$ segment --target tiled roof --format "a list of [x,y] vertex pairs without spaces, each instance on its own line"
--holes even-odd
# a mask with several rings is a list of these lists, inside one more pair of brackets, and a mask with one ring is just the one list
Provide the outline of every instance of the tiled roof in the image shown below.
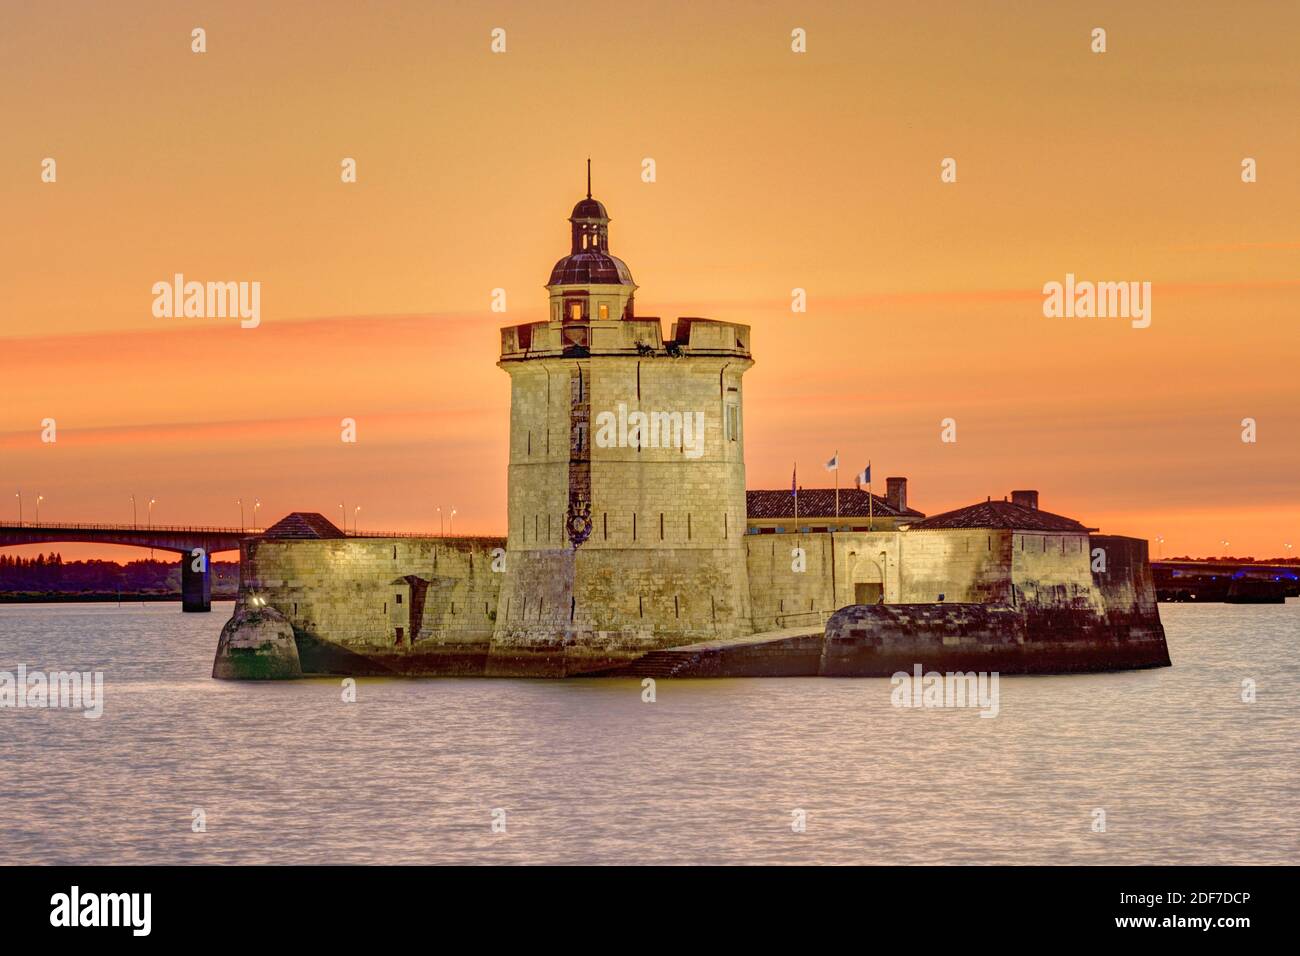
[[629,270],[622,260],[606,253],[595,251],[586,251],[573,253],[559,260],[553,268],[547,285],[581,284],[635,285]]
[[610,218],[603,203],[588,197],[576,203],[570,216],[570,220],[597,220],[608,222]]
[[989,528],[1057,532],[1072,532],[1081,533],[1098,530],[1086,527],[1074,519],[1005,501],[991,500],[933,516],[911,526],[912,530],[976,528]]
[[294,512],[274,524],[263,533],[263,538],[292,539],[334,539],[346,537],[341,531],[320,513],[310,513]]
[[[899,511],[891,506],[884,497],[853,488],[841,488],[839,492],[839,517],[866,517],[871,513],[884,517],[924,518],[923,513],[910,508]],[[790,489],[774,490],[746,490],[747,514],[750,519],[793,518],[795,501]],[[834,489],[801,489],[798,496],[799,520],[832,517],[836,514]],[[874,505],[869,507],[869,497],[874,499]]]

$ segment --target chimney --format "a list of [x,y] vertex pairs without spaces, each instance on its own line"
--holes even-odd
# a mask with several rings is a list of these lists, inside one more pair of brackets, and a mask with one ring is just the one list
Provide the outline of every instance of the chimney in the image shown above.
[[1011,493],[1011,499],[1012,503],[1034,510],[1038,510],[1038,490],[1013,490]]
[[907,510],[907,477],[886,477],[886,499],[889,505],[894,509],[901,512]]

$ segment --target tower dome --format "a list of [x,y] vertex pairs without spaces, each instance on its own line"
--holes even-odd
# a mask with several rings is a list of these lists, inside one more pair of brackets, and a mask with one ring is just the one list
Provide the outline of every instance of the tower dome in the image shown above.
[[569,219],[571,226],[571,252],[554,265],[547,286],[576,285],[616,285],[635,286],[630,270],[624,262],[608,253],[608,225],[610,218],[603,204],[591,197],[590,174],[590,160],[588,160],[588,185],[586,198],[576,204]]
[[581,220],[608,223],[609,217],[606,209],[601,202],[592,198],[589,192],[587,197],[576,204],[571,214],[570,221]]

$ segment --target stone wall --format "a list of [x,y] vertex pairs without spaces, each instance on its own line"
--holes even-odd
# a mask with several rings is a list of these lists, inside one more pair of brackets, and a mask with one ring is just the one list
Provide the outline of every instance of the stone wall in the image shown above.
[[[724,354],[617,354],[502,361],[512,380],[507,573],[499,599],[492,655],[503,673],[536,666],[545,672],[568,672],[639,654],[651,648],[750,633],[750,613],[745,561],[745,493],[741,377],[751,363],[746,355],[736,354],[736,326],[697,321],[690,326],[692,347],[716,330]],[[636,412],[703,416],[703,440],[698,449],[678,442],[623,441],[620,426],[611,445],[599,428],[604,412],[621,422]],[[569,524],[579,502],[590,509],[577,534]]]
[[[264,602],[291,623],[304,673],[485,674],[551,676],[610,670],[658,649],[791,628],[826,627],[827,643],[818,666],[830,674],[875,674],[922,665],[1027,672],[1154,666],[1169,663],[1144,541],[1122,537],[948,530],[943,531],[742,535],[722,543],[694,538],[642,547],[601,538],[591,547],[545,546],[531,538],[521,555],[500,551],[506,540],[481,538],[266,539],[249,541],[243,554],[240,609]],[[708,656],[707,673],[810,673],[812,645],[802,643],[727,649]],[[1105,569],[1091,570],[1094,547],[1106,552]],[[882,595],[886,603],[855,604],[862,593]]]
[[467,670],[481,669],[494,627],[502,574],[493,570],[493,550],[505,547],[503,538],[350,538],[346,539],[265,539],[246,542],[241,558],[241,606],[255,598],[282,613],[294,628],[304,673],[420,672],[428,655],[463,657]]
[[1012,605],[1017,606],[1078,607],[1099,614],[1104,613],[1104,601],[1100,590],[1096,587],[1091,570],[1091,547],[1086,533],[1067,534],[1017,531],[1012,536],[1011,565]]
[[1116,632],[1087,610],[1057,608],[1029,609],[1000,604],[949,604],[857,605],[839,610],[827,624],[819,673],[823,676],[886,677],[900,671],[909,672],[918,664],[926,671],[984,671],[1008,674],[1085,672],[1168,666],[1170,661],[1157,617],[1153,628],[1140,638]]
[[1004,530],[986,529],[933,529],[902,532],[903,582],[899,602],[927,603],[941,601],[971,603],[1009,603],[1011,599],[1012,533]]
[[832,612],[857,600],[856,584],[876,585],[887,601],[898,601],[900,590],[899,550],[901,535],[896,532],[821,532],[748,535],[745,540],[753,631],[762,632],[825,622]]
[[[747,535],[746,550],[754,630],[758,632],[827,621],[830,614],[867,596],[872,603],[882,594],[886,603],[1011,602],[1012,534],[1006,531],[960,530],[841,532]],[[796,549],[801,548],[805,571],[795,571]]]
[[1148,542],[1141,539],[1109,535],[1091,535],[1090,549],[1101,549],[1106,567],[1092,572],[1093,583],[1101,597],[1108,624],[1119,637],[1135,640],[1164,640],[1163,628],[1159,621],[1157,597],[1148,554]]

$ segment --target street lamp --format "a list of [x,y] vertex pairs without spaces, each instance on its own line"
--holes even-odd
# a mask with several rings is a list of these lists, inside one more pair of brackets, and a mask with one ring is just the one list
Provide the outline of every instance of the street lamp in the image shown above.
[[1155,540],[1157,544],[1157,557],[1159,558],[1162,553],[1162,546],[1165,540],[1162,536],[1156,536]]
[[240,510],[240,531],[242,532],[246,530],[244,519],[244,514],[242,498],[236,500]]
[[340,502],[339,507],[341,514],[344,535],[346,535],[347,531],[346,518],[346,511],[344,502]]
[[40,504],[43,500],[43,496],[37,494],[35,507],[36,509],[36,524],[39,525],[40,523],[40,517],[39,512]]
[[436,508],[437,510],[439,518],[440,532],[439,531],[440,537],[444,535],[443,521],[442,510],[440,506]]
[[447,529],[450,536],[453,521],[457,511],[453,508],[448,519]]
[[258,522],[258,517],[257,513],[261,505],[260,499],[255,499],[254,508],[254,521],[253,530],[257,531],[259,527]]
[[23,525],[21,489],[19,490],[15,496],[18,500],[19,527]]
[[354,507],[354,515],[353,530],[354,534],[358,533],[357,522],[357,514],[362,510],[360,505]]
[[156,498],[151,498],[148,504],[147,517],[147,529],[151,527],[151,519],[152,507],[156,502]]
[[136,497],[133,493],[130,498],[132,504],[133,514],[133,521],[132,526],[134,530],[138,528],[136,501]]

